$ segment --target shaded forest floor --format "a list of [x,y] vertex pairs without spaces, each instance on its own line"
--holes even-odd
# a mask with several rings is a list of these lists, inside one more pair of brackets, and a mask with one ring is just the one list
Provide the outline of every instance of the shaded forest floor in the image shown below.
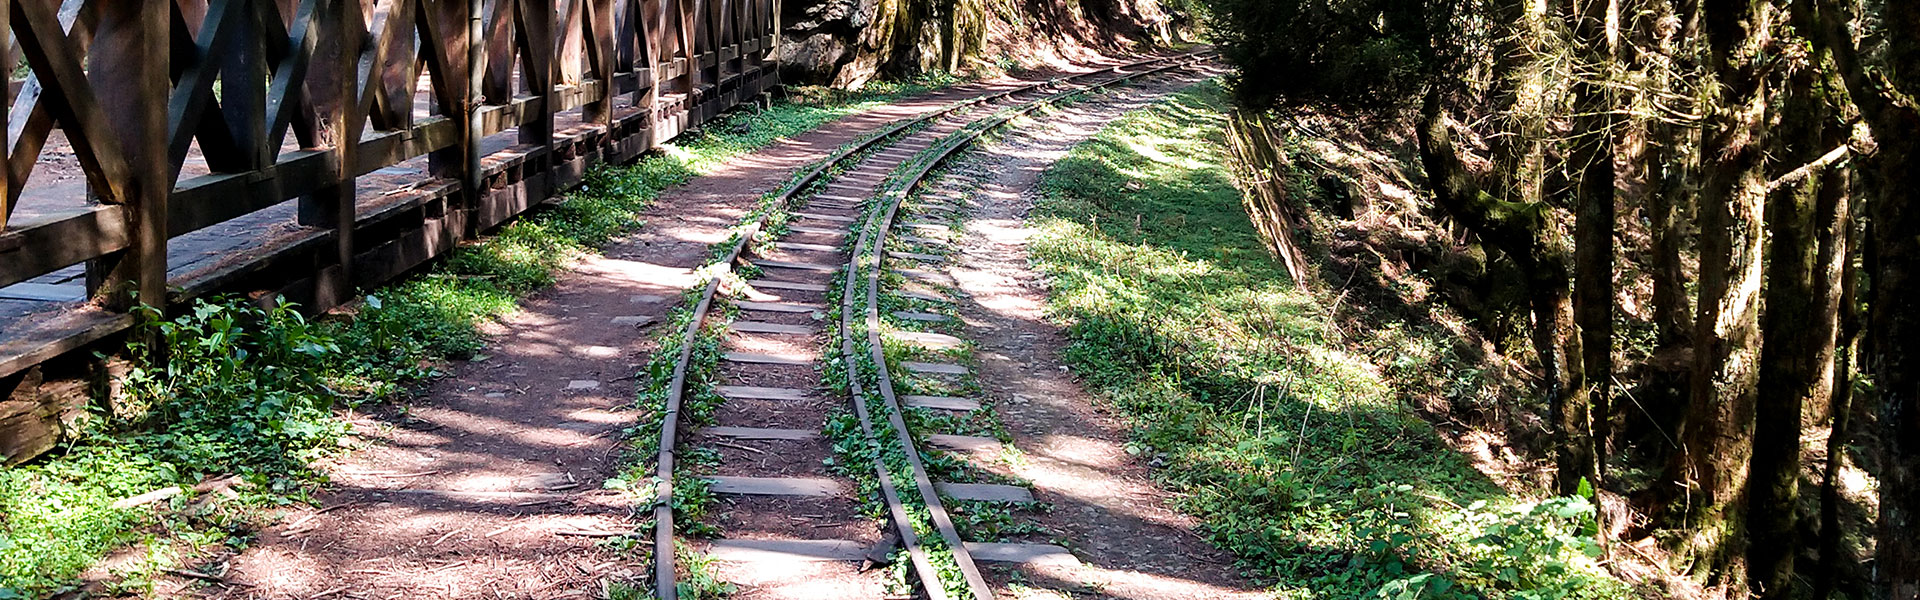
[[1438,433],[1413,404],[1437,381],[1454,381],[1459,393],[1476,393],[1483,359],[1458,352],[1459,333],[1443,323],[1354,303],[1375,303],[1316,282],[1298,289],[1249,223],[1226,163],[1225,98],[1218,85],[1205,85],[1118,121],[1056,165],[1045,177],[1034,256],[1052,284],[1051,312],[1076,340],[1066,353],[1081,377],[1135,427],[1129,451],[1148,458],[1183,500],[1176,506],[1201,518],[1211,539],[1239,556],[1241,566],[1274,583],[1284,597],[1611,597],[1632,593],[1597,565],[1598,547],[1590,541],[1595,507],[1587,498],[1526,499],[1511,494],[1477,466],[1482,461]]

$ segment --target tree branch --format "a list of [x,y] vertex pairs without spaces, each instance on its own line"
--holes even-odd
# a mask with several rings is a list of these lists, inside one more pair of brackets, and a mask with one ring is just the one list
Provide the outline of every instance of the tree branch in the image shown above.
[[1766,184],[1765,192],[1770,194],[1783,187],[1795,184],[1813,175],[1819,174],[1827,168],[1849,156],[1852,148],[1848,145],[1842,145],[1832,150],[1813,161],[1775,179]]

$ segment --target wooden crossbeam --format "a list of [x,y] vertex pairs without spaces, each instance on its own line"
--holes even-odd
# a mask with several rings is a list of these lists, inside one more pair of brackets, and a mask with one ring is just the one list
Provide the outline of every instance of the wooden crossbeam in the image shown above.
[[[420,47],[420,57],[427,67],[429,82],[440,114],[451,117],[459,115],[462,93],[465,82],[455,78],[454,74],[460,71],[459,65],[464,62],[464,53],[459,58],[450,54],[443,43],[425,43]],[[436,18],[439,13],[427,0],[417,0],[420,4],[416,19],[419,38],[423,40],[444,40],[451,39]]]
[[[360,30],[375,38],[375,42],[359,59],[356,99],[349,117],[357,123],[360,116],[368,116],[377,130],[388,131],[405,129],[411,124],[412,94],[417,82],[416,55],[411,46],[415,43],[413,20],[413,0],[397,0],[384,18],[377,18],[373,26]],[[350,13],[362,15],[360,19],[349,19],[347,27],[365,26],[364,10],[356,6]]]
[[517,44],[516,27],[516,0],[497,0],[483,24],[487,45],[485,53],[486,66],[482,89],[486,104],[503,105],[511,103],[514,99],[512,87],[512,70],[515,60]]
[[[213,86],[222,69],[215,61],[216,54],[230,54],[230,41],[246,11],[241,5],[245,0],[213,0],[208,5],[193,42],[194,50],[186,58],[189,62],[179,69],[181,73],[168,101],[167,146],[170,171],[176,180],[197,131],[226,127],[224,118],[202,120],[213,100]],[[174,16],[176,29],[183,29],[195,15],[185,13],[175,4]],[[214,155],[224,154],[234,149],[230,144],[222,144],[223,148],[213,151]],[[225,157],[209,156],[210,163]],[[193,36],[191,28],[185,28],[184,34]]]
[[[131,175],[127,161],[101,107],[93,86],[88,80],[80,61],[84,54],[57,17],[45,6],[36,2],[10,2],[14,29],[22,51],[35,76],[45,88],[61,101],[43,104],[69,132],[68,138],[96,196],[105,202],[118,203],[128,198]],[[24,182],[16,180],[16,187]]]
[[263,12],[261,18],[267,58],[274,65],[272,78],[269,84],[265,143],[277,148],[283,144],[287,131],[297,120],[304,121],[299,138],[301,148],[315,148],[320,144],[311,115],[312,107],[308,100],[304,86],[319,36],[315,35],[316,12],[330,5],[317,0],[299,0],[292,15],[290,26],[283,26],[277,9],[265,3],[257,3]]

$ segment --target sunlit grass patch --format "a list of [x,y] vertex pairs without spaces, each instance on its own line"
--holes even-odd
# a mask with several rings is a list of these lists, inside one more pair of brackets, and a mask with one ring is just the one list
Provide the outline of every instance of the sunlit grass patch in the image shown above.
[[1206,533],[1287,598],[1576,598],[1620,596],[1624,590],[1591,560],[1592,506],[1582,497],[1539,501],[1511,497],[1475,470],[1406,405],[1400,383],[1409,373],[1433,369],[1444,357],[1431,333],[1384,322],[1371,331],[1336,331],[1324,306],[1331,300],[1299,289],[1265,248],[1244,212],[1226,164],[1222,92],[1209,82],[1116,121],[1054,166],[1043,179],[1033,259],[1050,283],[1049,313],[1068,327],[1073,343],[1065,355],[1088,385],[1129,419],[1135,430],[1128,450],[1160,468],[1161,480],[1181,495],[1177,507],[1203,518]]

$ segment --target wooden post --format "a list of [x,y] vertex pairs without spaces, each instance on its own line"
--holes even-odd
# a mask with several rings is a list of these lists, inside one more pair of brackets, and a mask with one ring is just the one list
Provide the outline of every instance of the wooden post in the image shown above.
[[601,83],[601,91],[597,100],[589,100],[583,108],[583,118],[586,122],[610,126],[614,98],[618,95],[613,82],[615,73],[614,16],[612,0],[584,0],[588,9],[585,15],[588,72]]
[[170,171],[166,148],[167,126],[167,98],[170,93],[168,36],[172,2],[109,2],[98,5],[99,27],[88,60],[87,79],[101,97],[126,100],[99,103],[107,129],[96,133],[114,135],[124,153],[109,160],[125,160],[124,181],[115,182],[126,194],[116,200],[126,207],[129,248],[87,262],[88,291],[110,308],[127,309],[137,303],[164,310],[166,300],[167,226]]
[[298,217],[301,225],[333,230],[331,265],[321,268],[314,276],[314,309],[321,309],[336,305],[349,297],[352,291],[350,270],[354,251],[354,241],[357,147],[367,116],[358,110],[360,91],[359,64],[367,28],[362,0],[323,0],[323,6],[315,10],[322,37],[333,45],[330,52],[317,53],[308,88],[316,93],[316,108],[328,127],[325,132],[331,139],[336,168],[334,182],[300,199]]
[[[435,176],[469,182],[469,157],[477,160],[478,131],[475,116],[479,81],[474,75],[482,71],[476,64],[474,50],[479,48],[477,31],[480,0],[454,0],[426,5],[432,13],[422,16],[437,23],[444,38],[439,40],[422,40],[423,44],[435,44],[434,50],[447,59],[450,67],[442,80],[455,88],[441,91],[435,97],[451,96],[454,100],[450,106],[437,106],[438,113],[463,124],[455,145],[429,153],[429,172]],[[469,208],[476,206],[473,186],[465,186],[462,205]]]
[[[16,197],[12,189],[15,185],[11,177],[10,159],[12,145],[10,140],[0,140],[0,232],[5,232],[14,206],[13,198]],[[15,97],[9,92],[0,92],[0,123],[6,123],[11,130],[11,123],[9,118],[11,105]],[[0,10],[0,37],[11,36],[10,6],[5,10]],[[0,64],[11,66],[17,64],[13,61],[11,50],[12,44],[0,42]],[[0,245],[0,253],[9,252],[8,248]]]
[[[484,124],[480,109],[487,99],[483,97],[488,67],[484,36],[484,0],[468,0],[465,50],[467,54],[466,66],[467,102],[463,109],[466,120],[466,132],[462,139],[465,163],[462,175],[462,182],[468,208],[478,210],[486,192],[481,162]],[[479,218],[469,218],[467,236],[475,235]]]
[[239,9],[242,14],[234,20],[235,27],[228,50],[214,60],[220,64],[222,82],[220,108],[235,145],[237,167],[249,171],[271,164],[278,148],[269,146],[266,129],[267,91],[267,70],[259,11],[243,5]]
[[529,39],[523,47],[531,49],[524,57],[522,76],[532,94],[542,99],[540,109],[533,119],[519,126],[519,142],[551,150],[557,99],[554,94],[555,78],[555,45],[552,37],[556,15],[553,3],[528,0],[516,0],[522,22]]

